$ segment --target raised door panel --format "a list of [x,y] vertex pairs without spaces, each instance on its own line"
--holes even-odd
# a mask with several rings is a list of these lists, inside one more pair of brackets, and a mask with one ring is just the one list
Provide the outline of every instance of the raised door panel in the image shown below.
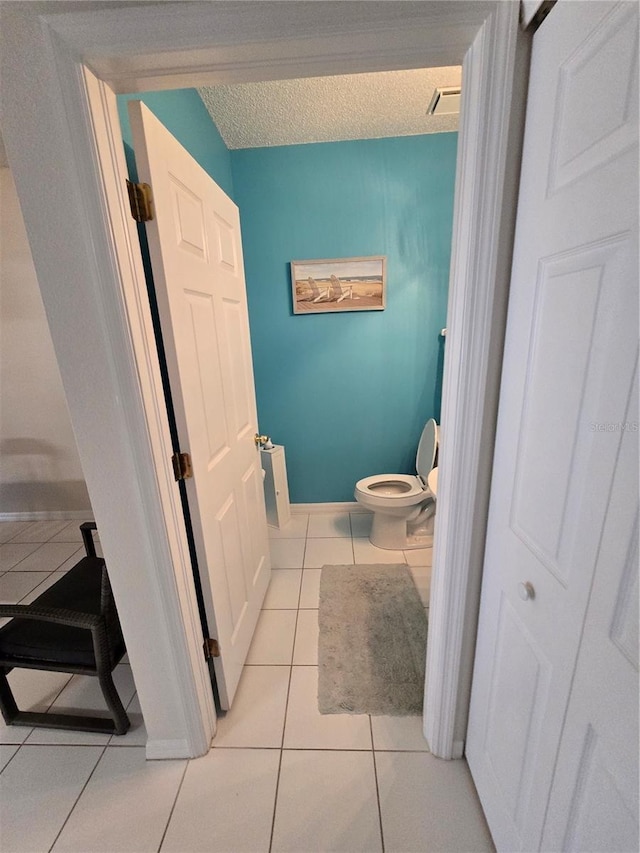
[[237,567],[242,567],[243,563],[241,528],[238,505],[234,495],[230,495],[217,514],[215,520],[219,533],[225,566],[229,569],[225,573],[226,584],[231,620],[232,643],[235,639],[235,635],[246,609],[247,595],[247,588],[242,571],[237,571]]
[[[259,465],[253,464],[245,473],[242,479],[242,485],[249,526],[256,531],[266,529],[266,516],[265,509],[262,470]],[[256,536],[248,543],[251,547],[248,556],[246,576],[246,581],[249,588],[254,587],[259,581],[268,548],[268,542],[262,537]]]
[[597,563],[572,690],[567,711],[550,798],[542,849],[621,852],[638,850],[638,723],[638,515],[640,508],[638,493],[638,389],[636,372],[629,390],[629,403],[622,420],[603,423],[608,428],[598,433],[602,444],[621,438],[614,480],[609,498],[609,511],[599,546]]
[[239,258],[241,254],[238,250],[237,238],[234,229],[234,223],[229,221],[218,213],[214,213],[214,231],[216,235],[216,260],[219,266],[237,279],[240,279],[239,268]]
[[169,174],[173,206],[176,246],[180,251],[185,252],[206,263],[208,259],[206,232],[204,220],[203,199],[190,190],[174,175]]
[[[201,409],[200,416],[204,429],[200,435],[206,440],[206,457],[209,470],[216,466],[230,451],[227,407],[219,403],[224,400],[223,378],[218,353],[218,336],[216,327],[213,300],[209,294],[185,290],[184,294],[189,310],[191,341],[193,352],[193,373],[191,378],[194,388],[192,396],[193,404]],[[196,451],[192,444],[192,455]],[[196,437],[197,433],[192,438],[192,442]],[[202,452],[205,448],[198,448]]]
[[559,559],[562,539],[567,535],[565,509],[575,473],[576,447],[593,342],[596,314],[602,282],[601,268],[579,253],[572,264],[544,260],[540,266],[531,333],[530,351],[526,379],[527,388],[519,437],[511,519],[511,528],[564,587],[568,584],[569,564],[562,565]]
[[222,303],[222,308],[230,351],[228,355],[230,371],[229,375],[231,396],[229,410],[232,417],[234,438],[239,441],[247,437],[255,422],[251,408],[249,391],[252,378],[246,362],[246,356],[244,352],[239,354],[233,351],[238,349],[236,342],[246,337],[246,332],[244,319],[245,309],[241,303],[225,298]]
[[612,759],[611,749],[589,724],[583,739],[583,747],[580,753],[575,787],[568,811],[568,818],[561,849],[570,853],[600,853],[605,850],[609,853],[634,852],[638,849],[637,811],[632,800],[632,792],[627,789],[624,774]]
[[521,825],[530,790],[531,772],[539,745],[540,734],[546,710],[551,671],[550,665],[539,645],[524,624],[507,597],[503,595],[498,616],[497,639],[489,698],[489,712],[483,747],[491,770],[502,793],[507,810],[515,826]]
[[638,119],[638,46],[637,22],[633,2],[611,7],[611,18],[580,45],[561,66],[553,127],[554,133],[549,166],[548,194],[552,194],[571,182],[581,178],[635,144]]
[[[626,232],[540,260],[532,310],[520,426],[517,440],[514,484],[510,505],[510,528],[564,589],[569,588],[573,572],[579,568],[578,585],[582,585],[586,560],[591,566],[606,507],[605,499],[587,515],[582,510],[595,472],[606,467],[612,472],[616,451],[612,444],[604,456],[596,438],[594,426],[606,416],[622,418],[626,397],[609,392],[621,381],[626,387],[633,368],[633,290],[628,278],[633,266],[634,240]],[[621,346],[613,349],[609,343],[617,337]],[[587,586],[582,590],[582,602],[586,601]],[[608,488],[603,478],[601,488]]]

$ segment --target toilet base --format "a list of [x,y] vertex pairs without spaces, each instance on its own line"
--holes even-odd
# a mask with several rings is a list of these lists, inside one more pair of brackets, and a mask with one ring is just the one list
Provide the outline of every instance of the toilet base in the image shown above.
[[433,535],[431,534],[422,533],[420,534],[407,534],[407,543],[403,550],[433,548]]
[[372,526],[369,538],[374,546],[387,550],[410,550],[431,547],[433,542],[434,511],[425,519],[423,515],[417,523],[409,521],[405,518],[386,514],[377,510],[373,516]]
[[425,537],[433,539],[433,537],[435,522],[435,504],[431,504],[431,511],[426,518],[422,517],[414,522],[409,521],[407,527],[407,535],[408,539],[415,537],[419,537],[422,541]]

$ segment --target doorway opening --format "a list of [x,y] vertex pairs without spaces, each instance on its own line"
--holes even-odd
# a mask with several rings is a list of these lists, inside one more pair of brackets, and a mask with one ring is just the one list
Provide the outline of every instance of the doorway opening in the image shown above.
[[[255,104],[256,90],[265,98],[264,84],[201,89],[202,100],[209,101],[212,127],[203,127],[204,106],[194,90],[120,96],[120,112],[130,177],[137,178],[126,105],[129,98],[145,101],[215,178],[237,199],[241,216],[261,432],[267,432],[287,449],[287,466],[295,481],[293,498],[300,515],[290,531],[276,531],[272,544],[274,584],[287,584],[287,602],[295,595],[293,570],[298,571],[297,586],[316,583],[322,563],[408,562],[427,607],[432,548],[411,552],[383,552],[368,541],[369,517],[352,501],[355,481],[376,471],[415,473],[415,452],[425,420],[440,414],[444,345],[455,174],[458,116],[432,119],[425,114],[435,89],[444,82],[460,82],[461,67],[356,76],[362,93],[354,102],[354,76],[293,81],[268,85],[270,101],[264,113],[280,113],[294,86],[300,108],[313,103],[316,125],[301,136],[297,125],[288,137],[276,126],[266,141],[289,144],[250,146],[261,120],[252,114],[239,129],[237,118],[247,103]],[[384,314],[348,313],[328,317],[293,317],[288,260],[305,255],[353,256],[376,253],[387,255],[391,290]],[[151,306],[169,409],[171,393],[155,293],[150,283]],[[344,116],[359,114],[359,123],[334,116],[339,90],[352,92],[343,107]],[[227,149],[212,118],[221,114],[229,144],[244,136],[244,147]],[[147,280],[153,281],[144,226],[138,226]],[[381,88],[397,101],[382,118],[378,116]],[[173,411],[169,412],[174,450],[180,450]],[[200,582],[195,572],[202,617],[207,623]],[[367,130],[378,138],[341,140],[345,135],[362,138]],[[312,509],[311,521],[302,529],[303,514]],[[318,102],[317,85],[321,83],[326,102]],[[197,557],[191,535],[192,559]],[[261,201],[269,196],[268,211]]]

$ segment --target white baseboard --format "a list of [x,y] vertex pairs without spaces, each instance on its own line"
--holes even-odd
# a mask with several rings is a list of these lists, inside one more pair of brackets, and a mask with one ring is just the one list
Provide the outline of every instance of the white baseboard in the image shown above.
[[36,511],[14,512],[0,512],[0,521],[36,521],[59,520],[93,520],[93,514],[92,510],[78,510],[72,511]]
[[[451,760],[458,760],[463,758],[465,749],[465,741],[454,741],[452,745],[452,749]],[[431,748],[426,737],[426,731],[422,730],[430,750]]]
[[146,746],[146,756],[147,760],[187,759],[195,757],[191,753],[186,739],[182,738],[180,739],[158,740],[159,739],[148,740]]
[[341,512],[368,512],[364,509],[355,501],[352,502],[338,502],[316,503],[302,503],[290,504],[291,513],[318,513]]

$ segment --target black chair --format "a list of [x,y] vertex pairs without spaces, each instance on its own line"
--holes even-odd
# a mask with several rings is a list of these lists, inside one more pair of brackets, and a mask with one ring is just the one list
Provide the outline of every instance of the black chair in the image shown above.
[[[29,605],[0,605],[0,617],[13,617],[0,631],[0,709],[7,725],[20,725],[88,731],[122,735],[130,728],[130,722],[113,682],[112,673],[126,651],[121,629],[104,561],[96,556],[92,532],[97,527],[92,521],[80,525],[87,555]],[[18,709],[6,676],[14,667],[92,675],[98,678],[112,720],[103,717],[22,711]]]

